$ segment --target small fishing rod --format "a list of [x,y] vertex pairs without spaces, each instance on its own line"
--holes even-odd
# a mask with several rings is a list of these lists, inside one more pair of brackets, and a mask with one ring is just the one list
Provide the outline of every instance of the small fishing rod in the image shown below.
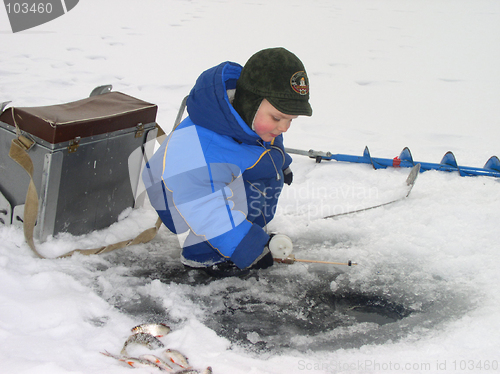
[[317,260],[299,259],[295,258],[295,255],[291,254],[288,257],[284,258],[274,258],[274,261],[280,263],[288,264],[292,264],[296,262],[313,263],[325,264],[334,265],[352,266],[359,265],[355,262],[349,261],[345,263],[341,262],[323,261]]
[[273,235],[269,243],[269,249],[273,256],[274,261],[280,263],[288,264],[292,264],[296,262],[311,263],[334,265],[350,266],[357,265],[357,263],[351,261],[345,262],[319,261],[321,260],[296,259],[294,254],[290,253],[293,251],[293,244],[290,238],[283,234],[273,234]]

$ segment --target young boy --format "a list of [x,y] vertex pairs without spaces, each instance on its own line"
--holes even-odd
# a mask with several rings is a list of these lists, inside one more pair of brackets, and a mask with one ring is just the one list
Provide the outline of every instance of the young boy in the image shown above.
[[225,62],[202,73],[190,93],[187,102],[188,117],[171,133],[148,163],[143,177],[151,202],[165,225],[175,234],[189,233],[183,245],[182,262],[187,266],[206,269],[210,273],[220,275],[240,274],[241,269],[266,268],[274,263],[268,248],[270,237],[263,228],[273,219],[283,183],[292,183],[291,158],[284,150],[282,133],[287,131],[292,121],[300,115],[313,115],[309,101],[309,83],[303,64],[294,54],[283,48],[271,48],[255,53],[243,67],[233,62]]

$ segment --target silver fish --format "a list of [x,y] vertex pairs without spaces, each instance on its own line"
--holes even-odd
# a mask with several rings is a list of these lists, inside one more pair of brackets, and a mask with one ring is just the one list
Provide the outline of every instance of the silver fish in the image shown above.
[[122,355],[127,355],[127,347],[133,344],[142,345],[146,346],[150,349],[154,349],[163,348],[164,345],[159,339],[152,335],[147,333],[137,333],[130,336],[124,344],[123,348],[121,352]]
[[163,351],[163,355],[169,360],[173,363],[185,369],[189,369],[190,367],[188,362],[188,358],[183,355],[183,354],[176,350],[170,349],[166,349],[168,350]]
[[117,360],[125,363],[132,367],[137,368],[155,368],[160,370],[164,370],[158,365],[150,361],[143,359],[124,356],[114,355],[106,351],[100,353],[106,356],[111,357]]
[[140,333],[147,333],[152,335],[156,337],[161,337],[167,335],[171,331],[170,327],[162,323],[149,323],[145,324],[141,324],[132,328],[131,330],[133,334]]
[[145,354],[138,357],[141,359],[149,361],[156,364],[157,365],[162,369],[169,372],[175,372],[175,369],[163,360],[158,357],[154,355],[149,354]]

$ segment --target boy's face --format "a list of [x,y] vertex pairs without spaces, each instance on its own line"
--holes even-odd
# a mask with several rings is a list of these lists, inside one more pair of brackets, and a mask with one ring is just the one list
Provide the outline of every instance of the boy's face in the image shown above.
[[298,117],[297,115],[288,115],[281,112],[273,106],[264,98],[255,116],[253,124],[254,131],[266,142],[270,142],[274,138],[287,131],[291,124],[292,120]]

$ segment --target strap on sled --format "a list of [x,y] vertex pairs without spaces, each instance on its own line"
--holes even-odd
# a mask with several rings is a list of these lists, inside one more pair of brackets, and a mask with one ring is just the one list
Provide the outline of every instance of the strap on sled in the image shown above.
[[[34,145],[34,141],[22,135],[20,130],[16,123],[16,128],[17,138],[12,140],[8,156],[21,166],[26,172],[30,178],[24,209],[23,229],[26,242],[38,258],[46,258],[40,254],[36,248],[34,241],[34,229],[38,214],[38,196],[33,179],[34,166],[28,151]],[[59,258],[67,257],[79,252],[84,255],[100,254],[137,244],[149,242],[155,237],[162,223],[159,217],[154,226],[142,232],[135,238],[96,248],[90,249],[77,249],[58,257]]]

